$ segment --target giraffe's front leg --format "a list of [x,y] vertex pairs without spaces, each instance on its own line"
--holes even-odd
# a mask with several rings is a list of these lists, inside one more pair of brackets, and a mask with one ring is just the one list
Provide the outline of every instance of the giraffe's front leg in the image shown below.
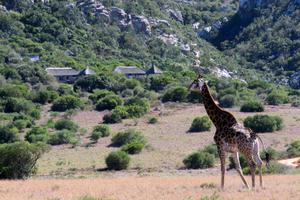
[[218,146],[218,152],[220,160],[221,166],[221,187],[222,191],[224,189],[225,175],[225,162],[226,154],[224,149],[222,145],[221,144],[216,146]]

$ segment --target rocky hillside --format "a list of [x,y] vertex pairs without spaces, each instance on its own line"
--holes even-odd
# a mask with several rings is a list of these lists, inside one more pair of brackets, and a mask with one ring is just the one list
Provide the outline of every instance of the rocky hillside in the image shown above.
[[[147,0],[129,1],[116,0],[112,1],[102,0],[67,0],[63,1],[53,0],[32,0],[16,1],[1,0],[0,14],[1,44],[0,58],[2,68],[12,66],[17,70],[19,65],[33,65],[40,69],[53,66],[64,67],[83,68],[89,65],[98,72],[104,69],[110,71],[118,64],[135,65],[145,68],[153,64],[164,70],[174,73],[191,71],[198,72],[212,73],[218,76],[232,77],[245,80],[249,80],[261,77],[268,81],[278,81],[283,84],[289,84],[294,88],[299,88],[299,58],[299,5],[299,0],[282,1],[254,0],[227,1],[213,0],[215,1],[170,0],[164,1],[160,0],[152,1]],[[36,56],[40,57],[37,62],[29,60]]]
[[300,5],[300,0],[282,0],[278,1],[258,0],[240,0],[239,9],[224,25],[204,38],[211,42],[227,55],[234,55],[236,59],[244,66],[261,71],[268,75],[267,80],[274,80],[282,84],[288,84],[294,88],[300,88],[299,82],[300,78],[299,69],[300,71],[300,56],[299,52],[300,32],[300,15],[299,11]]

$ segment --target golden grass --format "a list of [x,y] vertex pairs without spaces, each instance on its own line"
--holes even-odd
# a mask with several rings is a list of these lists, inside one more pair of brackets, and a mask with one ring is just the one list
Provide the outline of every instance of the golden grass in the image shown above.
[[218,187],[219,183],[219,176],[188,176],[166,176],[144,177],[107,178],[101,179],[86,179],[48,180],[3,181],[0,181],[0,200],[32,200],[53,199],[74,200],[86,195],[97,197],[109,197],[118,200],[177,200],[192,199],[197,200],[206,195],[210,196],[215,192],[221,199],[266,200],[299,200],[300,194],[300,175],[288,175],[264,176],[265,188],[260,188],[250,191],[243,188],[240,178],[234,175],[230,175],[226,177],[225,190],[221,191]]
[[[186,155],[209,144],[213,143],[214,127],[210,132],[196,133],[187,133],[188,130],[194,117],[206,115],[203,105],[192,105],[188,106],[181,106],[170,108],[164,108],[163,116],[159,116],[159,111],[154,111],[142,118],[137,120],[126,120],[120,124],[111,125],[114,134],[120,130],[127,128],[134,128],[142,131],[148,139],[149,145],[141,154],[132,156],[132,160],[130,169],[137,169],[155,171],[175,170],[183,166],[182,161]],[[94,169],[98,169],[105,168],[104,158],[110,152],[117,149],[109,147],[111,136],[107,138],[101,138],[96,145],[88,148],[84,146],[89,142],[88,137],[93,126],[101,122],[103,113],[94,111],[84,111],[74,116],[73,119],[77,124],[89,131],[81,140],[81,146],[74,148],[70,148],[70,146],[63,146],[55,147],[48,153],[43,156],[38,162],[39,167],[38,174],[42,176],[47,175],[58,174],[61,176],[76,174],[80,177],[85,170],[84,176],[99,175]],[[291,107],[287,105],[280,106],[266,106],[266,112],[260,114],[280,115],[284,120],[285,127],[280,132],[260,134],[266,146],[271,146],[278,150],[284,150],[287,143],[294,139],[299,139],[300,124],[298,119],[300,115],[300,109]],[[228,109],[240,120],[248,116],[256,114],[257,113],[242,113],[236,108]],[[147,124],[149,116],[156,116],[159,120],[157,124]]]

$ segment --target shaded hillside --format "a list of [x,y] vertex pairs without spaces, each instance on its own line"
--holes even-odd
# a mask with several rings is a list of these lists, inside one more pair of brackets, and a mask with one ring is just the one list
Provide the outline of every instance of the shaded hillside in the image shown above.
[[[235,56],[241,64],[250,68],[262,71],[268,75],[268,80],[276,80],[281,83],[286,84],[290,75],[300,70],[300,44],[300,2],[295,0],[285,1],[284,0],[278,1],[250,1],[243,1],[250,3],[244,7],[242,5],[237,13],[221,28],[216,36],[211,41],[220,49],[225,51],[225,54]],[[299,84],[292,84],[295,88],[300,87],[299,82],[299,75],[294,77]]]

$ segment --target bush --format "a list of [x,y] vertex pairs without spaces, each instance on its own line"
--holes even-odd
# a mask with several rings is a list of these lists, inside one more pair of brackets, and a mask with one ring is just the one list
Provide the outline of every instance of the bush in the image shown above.
[[149,124],[156,124],[158,122],[158,118],[154,117],[151,117],[148,121]]
[[64,130],[57,131],[57,132],[50,136],[49,140],[48,141],[49,144],[53,145],[70,144],[76,144],[77,142],[77,140],[75,136],[75,133],[69,130],[64,129]]
[[189,130],[189,132],[198,132],[209,131],[211,127],[212,124],[208,116],[204,116],[202,117],[198,117],[194,118],[194,119]]
[[11,143],[16,141],[19,140],[18,129],[16,127],[12,126],[1,126],[0,124],[0,144],[7,143]]
[[101,137],[106,137],[110,135],[111,131],[109,126],[102,124],[103,125],[98,125],[93,128],[93,133],[92,131],[91,139],[95,141],[95,142]]
[[288,156],[299,156],[300,154],[300,140],[296,140],[287,145],[287,150]]
[[61,130],[66,129],[73,132],[77,132],[77,131],[79,127],[79,126],[72,121],[67,119],[61,119],[57,121],[56,121],[54,126],[56,130]]
[[298,99],[296,99],[292,101],[291,106],[294,107],[300,107],[300,100]]
[[122,117],[121,113],[120,113],[116,111],[112,111],[108,113],[103,116],[103,122],[109,124],[119,123],[122,122]]
[[28,177],[36,172],[36,162],[44,152],[50,149],[47,145],[38,143],[39,144],[30,144],[26,142],[16,142],[9,144],[0,144],[0,178],[5,179],[23,179]]
[[242,112],[262,112],[264,111],[264,107],[262,103],[258,101],[249,101],[245,102],[241,107],[240,110]]
[[12,125],[13,124],[18,130],[22,130],[31,126],[31,122],[28,120],[23,119],[20,119],[13,121]]
[[99,100],[105,97],[110,95],[114,95],[115,93],[111,91],[105,89],[101,90],[98,89],[94,90],[92,95],[89,96],[89,99],[92,100],[93,103],[95,103]]
[[273,132],[279,130],[281,130],[283,126],[283,122],[281,118],[277,116],[259,115],[255,115],[252,117],[247,117],[244,121],[244,126],[249,128],[253,130],[255,132]]
[[125,130],[116,134],[112,139],[112,145],[117,147],[134,142],[138,141],[144,144],[146,144],[146,140],[144,136],[143,136],[141,132],[134,129],[128,129],[126,130]]
[[219,102],[221,107],[228,108],[234,107],[236,104],[236,96],[229,94],[227,95],[225,95],[220,98]]
[[271,92],[267,97],[266,100],[269,105],[277,105],[281,104],[286,103],[288,102],[288,98],[286,93],[284,92],[273,92],[275,91]]
[[169,101],[176,102],[184,102],[186,101],[188,96],[188,92],[187,88],[183,87],[175,87],[168,89],[164,94],[162,98],[162,101],[165,102]]
[[140,153],[143,148],[145,147],[145,143],[140,141],[134,141],[123,145],[121,149],[123,151],[129,154],[136,154]]
[[191,154],[184,159],[183,162],[186,167],[186,168],[191,169],[202,169],[206,168],[213,167],[215,162],[215,158],[214,155],[211,154],[206,152],[200,151]]
[[65,95],[67,96],[60,97],[53,102],[52,109],[54,111],[64,112],[64,111],[72,109],[79,109],[83,108],[83,104],[81,100],[80,99],[75,97],[71,95]]
[[271,147],[267,147],[265,151],[262,151],[260,155],[261,155],[262,160],[266,160],[266,153],[270,154],[269,155],[269,159],[271,160],[275,160],[274,159],[278,158],[279,154],[279,152],[278,152],[274,149]]
[[122,105],[123,104],[123,100],[118,96],[116,95],[111,95],[107,96],[99,100],[96,105],[96,110],[100,111],[107,110],[105,109],[110,110],[111,110],[118,106]]
[[108,169],[111,170],[120,170],[127,169],[129,165],[130,159],[130,158],[126,152],[122,151],[115,151],[117,152],[112,152],[106,157],[105,161]]
[[133,98],[129,98],[124,104],[129,117],[134,118],[134,117],[138,118],[142,116],[148,112],[150,111],[150,104],[148,100],[144,98],[132,97]]
[[48,131],[46,127],[38,126],[34,126],[31,130],[26,133],[25,139],[31,143],[41,142],[45,142],[45,144],[48,140],[49,136]]
[[218,157],[218,150],[216,145],[214,144],[210,145],[205,146],[203,150],[201,151],[206,152],[211,154],[215,156],[213,157]]
[[188,95],[188,101],[192,103],[202,103],[202,95],[200,91],[198,90],[191,90]]

